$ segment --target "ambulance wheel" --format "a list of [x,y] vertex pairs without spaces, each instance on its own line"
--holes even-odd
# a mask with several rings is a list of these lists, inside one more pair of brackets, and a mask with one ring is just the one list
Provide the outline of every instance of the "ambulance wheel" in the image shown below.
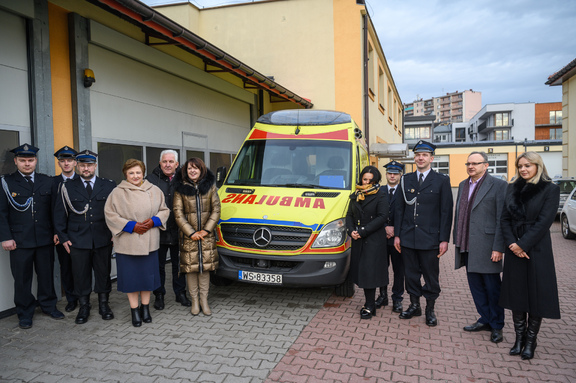
[[353,297],[355,292],[355,286],[353,282],[347,277],[345,281],[341,284],[336,286],[335,289],[335,294],[336,296],[345,297]]
[[224,278],[213,273],[211,273],[210,278],[211,283],[216,286],[227,286],[231,285],[234,281],[226,278]]

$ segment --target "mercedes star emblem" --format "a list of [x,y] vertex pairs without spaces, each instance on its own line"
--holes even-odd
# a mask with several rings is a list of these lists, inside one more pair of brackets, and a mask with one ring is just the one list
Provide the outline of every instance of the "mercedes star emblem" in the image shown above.
[[269,245],[272,239],[272,235],[270,230],[265,227],[261,227],[257,229],[256,230],[253,235],[253,240],[254,242],[258,247],[263,248]]

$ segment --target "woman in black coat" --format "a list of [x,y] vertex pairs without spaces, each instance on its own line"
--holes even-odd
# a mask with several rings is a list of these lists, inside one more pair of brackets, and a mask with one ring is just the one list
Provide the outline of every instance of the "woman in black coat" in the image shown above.
[[507,247],[504,265],[500,303],[502,307],[512,310],[516,341],[510,351],[510,355],[521,355],[522,359],[533,359],[538,331],[543,317],[547,318],[560,319],[560,314],[557,283],[549,229],[555,218],[559,201],[559,187],[550,180],[542,159],[537,153],[528,152],[519,156],[516,162],[516,179],[508,186],[505,205],[501,220],[502,231]]
[[387,258],[386,248],[387,242],[385,227],[388,216],[389,207],[387,194],[384,188],[380,187],[381,174],[375,166],[366,166],[360,174],[361,185],[357,185],[355,192],[350,195],[351,200],[346,218],[347,231],[352,239],[352,245],[351,262],[349,274],[351,280],[364,290],[366,302],[360,313],[362,319],[369,319],[376,313],[375,300],[376,287],[388,285]]

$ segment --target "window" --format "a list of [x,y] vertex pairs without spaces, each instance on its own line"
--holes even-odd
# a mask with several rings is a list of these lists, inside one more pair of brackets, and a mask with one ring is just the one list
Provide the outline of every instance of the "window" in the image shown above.
[[494,130],[494,140],[497,141],[509,140],[509,130],[507,129],[496,129],[498,130]]
[[509,113],[496,113],[494,116],[494,126],[509,126]]
[[549,132],[550,132],[550,136],[548,137],[552,140],[553,139],[562,139],[562,128],[551,128]]
[[215,174],[217,169],[220,167],[225,166],[227,170],[229,170],[231,166],[232,160],[232,155],[228,153],[223,153],[211,152],[210,155],[210,170]]
[[202,159],[202,161],[206,162],[205,161],[205,155],[203,151],[187,150],[186,151],[186,156],[185,160],[184,157],[181,162],[182,163],[186,162],[189,159],[194,157]]
[[466,128],[456,128],[455,130],[456,138],[456,142],[461,142],[466,141]]
[[449,175],[449,156],[444,156],[440,155],[442,156],[436,156],[434,157],[434,161],[432,162],[431,167],[436,172],[444,174]]
[[369,42],[369,48],[368,46],[369,51],[368,56],[368,64],[367,62],[368,68],[368,86],[371,93],[373,95],[375,94],[374,89],[375,89],[374,82],[374,71],[375,67],[374,54],[374,50],[371,44]]
[[488,154],[489,162],[489,166],[487,170],[489,174],[494,176],[499,175],[503,175],[507,181],[508,167],[508,162],[506,158],[507,154],[496,154],[492,155]]
[[384,91],[385,93],[385,88],[384,73],[381,67],[379,65],[379,78],[378,95],[378,99],[379,105],[383,110],[385,107],[385,96]]
[[391,113],[393,109],[392,108],[392,91],[390,87],[388,87],[388,108],[389,118],[393,118],[392,117],[390,114]]
[[139,160],[143,160],[143,147],[132,145],[116,144],[99,142],[97,145],[98,159],[98,175],[101,177],[111,179],[118,183],[120,183],[124,178],[122,171],[123,164],[129,159],[134,158]]
[[16,166],[13,159],[14,157],[10,150],[20,145],[19,140],[19,132],[16,131],[0,130],[0,174],[4,175],[12,173],[16,170]]
[[[151,174],[156,167],[159,166],[160,157],[160,153],[168,148],[146,147],[146,159],[145,163],[146,167],[146,174]],[[178,161],[181,165],[183,163],[180,155],[180,150],[172,148],[171,149],[176,151],[179,155],[178,156]]]
[[430,137],[430,128],[429,126],[425,126],[423,127],[406,127],[405,130],[405,139],[416,139],[414,140],[423,139],[429,139]]
[[561,110],[559,111],[551,111],[549,112],[550,116],[550,124],[561,124],[562,122],[562,112]]

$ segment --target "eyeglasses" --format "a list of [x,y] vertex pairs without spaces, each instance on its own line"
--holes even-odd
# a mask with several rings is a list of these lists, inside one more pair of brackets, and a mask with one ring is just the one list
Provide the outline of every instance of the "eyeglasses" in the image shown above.
[[474,166],[479,166],[477,165],[488,163],[486,162],[468,162],[464,164],[466,165],[464,166],[468,166],[467,167],[471,165]]

